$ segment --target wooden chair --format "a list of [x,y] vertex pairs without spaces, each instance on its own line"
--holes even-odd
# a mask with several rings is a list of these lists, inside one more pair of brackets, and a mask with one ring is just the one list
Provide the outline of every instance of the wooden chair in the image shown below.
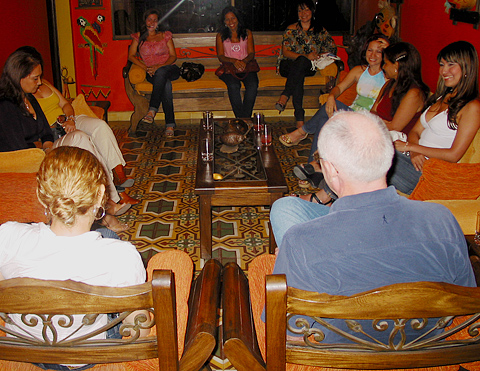
[[[28,363],[49,363],[74,364],[97,363],[91,370],[192,370],[199,370],[210,356],[215,345],[216,333],[216,308],[218,307],[221,264],[213,260],[206,263],[204,268],[193,284],[191,294],[192,301],[188,319],[188,329],[183,354],[179,354],[177,340],[176,301],[175,282],[173,271],[161,270],[153,270],[152,281],[141,285],[120,288],[98,287],[72,281],[49,281],[26,278],[18,278],[0,281],[0,318],[9,324],[12,319],[11,312],[25,315],[24,323],[31,322],[30,318],[43,322],[45,330],[51,335],[40,338],[34,338],[17,329],[12,330],[0,325],[1,330],[7,332],[10,336],[0,336],[0,359],[8,361],[0,361],[0,370],[39,370],[36,366]],[[56,339],[56,329],[63,325],[70,326],[69,320],[78,320],[71,315],[80,313],[84,328],[97,317],[97,313],[120,313],[119,317],[100,329],[79,338]],[[150,319],[136,315],[134,325],[121,324],[120,330],[123,339],[92,340],[92,336],[103,332],[120,322],[130,313],[137,310],[146,310],[151,314]],[[150,328],[153,332],[148,337],[139,338],[139,328]],[[54,319],[64,318],[63,324]]]
[[[350,296],[335,296],[289,288],[284,275],[271,275],[266,277],[266,354],[263,358],[255,338],[255,329],[250,305],[247,279],[236,264],[230,263],[225,266],[223,276],[223,300],[224,352],[237,370],[314,370],[353,369],[398,369],[457,365],[452,367],[439,367],[434,370],[459,370],[458,364],[480,360],[480,336],[478,332],[480,313],[480,289],[463,287],[444,283],[425,282],[398,284],[387,286]],[[397,319],[398,328],[385,329],[392,339],[391,345],[374,341],[344,342],[336,344],[323,344],[321,335],[325,327],[311,328],[306,322],[303,329],[293,329],[304,336],[295,341],[286,339],[287,315],[299,315],[304,318],[310,317],[321,323],[326,318],[351,319],[350,325],[355,329],[357,319]],[[416,341],[405,343],[399,340],[405,326],[410,326],[422,322],[425,317],[442,329],[454,318],[454,323],[441,332],[428,338],[419,337]],[[463,366],[470,370],[479,369],[480,363],[468,363]]]

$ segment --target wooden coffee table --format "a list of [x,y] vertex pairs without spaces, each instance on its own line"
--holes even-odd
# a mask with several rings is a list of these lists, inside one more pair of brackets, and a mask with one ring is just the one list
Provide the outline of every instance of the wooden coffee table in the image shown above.
[[[252,206],[269,205],[289,191],[279,162],[274,150],[273,146],[263,146],[257,149],[255,134],[252,129],[247,135],[247,139],[239,145],[239,150],[231,156],[218,152],[221,145],[218,140],[218,135],[229,119],[215,119],[214,131],[215,145],[214,161],[210,162],[203,162],[201,156],[201,142],[207,135],[200,122],[195,191],[199,198],[200,236],[201,258],[208,260],[212,255],[212,206]],[[272,230],[269,234],[269,252],[273,253],[276,246]],[[213,180],[213,173],[220,173],[225,177],[221,180]]]

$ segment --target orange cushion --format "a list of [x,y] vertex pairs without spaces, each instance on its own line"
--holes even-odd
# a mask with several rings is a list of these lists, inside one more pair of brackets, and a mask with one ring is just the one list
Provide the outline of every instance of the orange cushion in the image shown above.
[[460,200],[476,200],[480,195],[480,179],[478,175],[480,172],[480,163],[454,163],[432,158],[425,162],[419,182],[411,194],[409,198],[415,200],[449,200],[453,199]]
[[0,224],[8,221],[27,222],[46,222],[46,218],[44,214],[44,208],[37,199],[36,192],[37,183],[36,182],[36,173],[0,173],[0,198],[2,201],[2,206],[0,209]]
[[86,102],[85,97],[83,94],[79,94],[72,102],[71,104],[74,110],[76,116],[77,115],[82,115],[82,114],[95,118],[99,118],[103,117],[103,108],[102,110],[101,108],[102,112],[100,116],[94,112],[92,111],[92,107],[89,106]]

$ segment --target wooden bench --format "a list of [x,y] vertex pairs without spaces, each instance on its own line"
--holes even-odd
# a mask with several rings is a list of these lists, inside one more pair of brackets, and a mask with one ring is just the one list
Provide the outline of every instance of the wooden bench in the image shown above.
[[[466,363],[480,360],[480,339],[478,333],[480,314],[480,289],[435,282],[417,282],[391,285],[350,296],[335,296],[300,290],[287,286],[285,275],[268,275],[264,286],[266,299],[263,303],[254,303],[259,294],[249,292],[248,280],[236,263],[228,263],[223,269],[223,330],[224,352],[237,371],[256,371],[293,369],[297,371],[305,369],[328,370],[332,367],[344,369],[399,369],[464,364],[468,370],[478,369],[480,363]],[[351,330],[341,343],[322,344],[323,326],[309,327],[313,317],[318,324],[329,318],[350,319]],[[379,318],[377,333],[389,334],[391,343],[373,340],[349,341],[356,338],[357,333],[352,329],[361,330],[356,323],[357,319],[374,320]],[[418,338],[404,343],[402,333],[406,326],[416,326],[421,329],[425,318],[443,331],[422,338],[422,331],[418,331]],[[294,329],[299,335],[298,340],[286,339],[287,317],[293,315],[308,319],[303,324],[303,328]],[[261,334],[259,327],[266,327],[266,337],[259,337],[258,342],[264,342],[264,347],[257,343],[257,334]],[[266,324],[258,319],[265,302]],[[250,297],[257,310],[253,314],[250,304]],[[395,325],[383,323],[388,319],[395,321]],[[441,370],[459,370],[457,366]],[[268,263],[258,266],[271,268]],[[330,323],[329,328],[337,329]]]
[[[37,321],[43,324],[45,331],[43,337],[34,337],[17,328],[12,330],[0,325],[0,329],[10,336],[0,336],[0,360],[0,369],[38,370],[32,363],[87,364],[93,363],[98,364],[91,370],[116,370],[149,369],[194,371],[201,369],[211,354],[216,344],[216,329],[221,269],[220,262],[212,260],[206,263],[204,268],[192,285],[190,297],[190,308],[184,350],[180,360],[177,342],[177,326],[175,281],[172,271],[154,270],[152,281],[141,285],[118,288],[93,286],[73,281],[49,281],[26,278],[9,279],[0,282],[0,316],[6,323],[13,321],[11,313],[24,314],[23,325]],[[80,314],[80,322],[85,329],[97,318],[98,313],[119,313],[119,317],[98,330],[80,336],[61,339],[56,337],[56,330],[62,327],[69,327],[79,319],[71,315]],[[121,322],[126,316],[137,310],[147,310],[150,314],[150,318],[137,314],[133,325],[122,324],[119,330],[124,339],[92,339],[96,334],[101,333]],[[139,338],[140,328],[153,329],[149,337]]]
[[[174,38],[178,58],[176,62],[178,66],[187,61],[205,65],[205,73],[198,81],[190,82],[180,78],[172,83],[175,112],[209,111],[231,111],[231,107],[228,97],[226,86],[214,73],[220,63],[217,58],[215,44],[215,34],[207,34],[186,37],[180,36]],[[273,109],[275,104],[284,88],[286,79],[276,74],[276,67],[278,55],[283,35],[276,35],[255,35],[256,58],[261,68],[259,74],[259,88],[254,109],[259,110]],[[152,90],[152,85],[145,80],[145,71],[139,67],[129,62],[123,71],[126,92],[134,107],[134,111],[130,119],[130,132],[135,132],[138,124],[148,111],[149,96]],[[312,76],[306,78],[304,93],[304,108],[319,108],[318,97],[323,93],[329,76],[335,76],[338,83],[339,73],[344,67],[342,60],[334,63]],[[287,108],[292,108],[291,101],[287,104]]]

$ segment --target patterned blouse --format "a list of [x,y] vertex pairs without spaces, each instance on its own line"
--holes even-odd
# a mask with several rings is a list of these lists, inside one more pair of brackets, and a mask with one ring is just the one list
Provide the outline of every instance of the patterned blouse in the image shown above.
[[[329,52],[335,54],[338,52],[334,41],[330,34],[324,29],[318,33],[314,33],[313,31],[305,31],[302,29],[288,29],[284,32],[282,45],[284,45],[290,51],[301,54],[308,54],[315,50],[319,54]],[[287,59],[283,54],[281,48],[280,51],[279,60]]]

